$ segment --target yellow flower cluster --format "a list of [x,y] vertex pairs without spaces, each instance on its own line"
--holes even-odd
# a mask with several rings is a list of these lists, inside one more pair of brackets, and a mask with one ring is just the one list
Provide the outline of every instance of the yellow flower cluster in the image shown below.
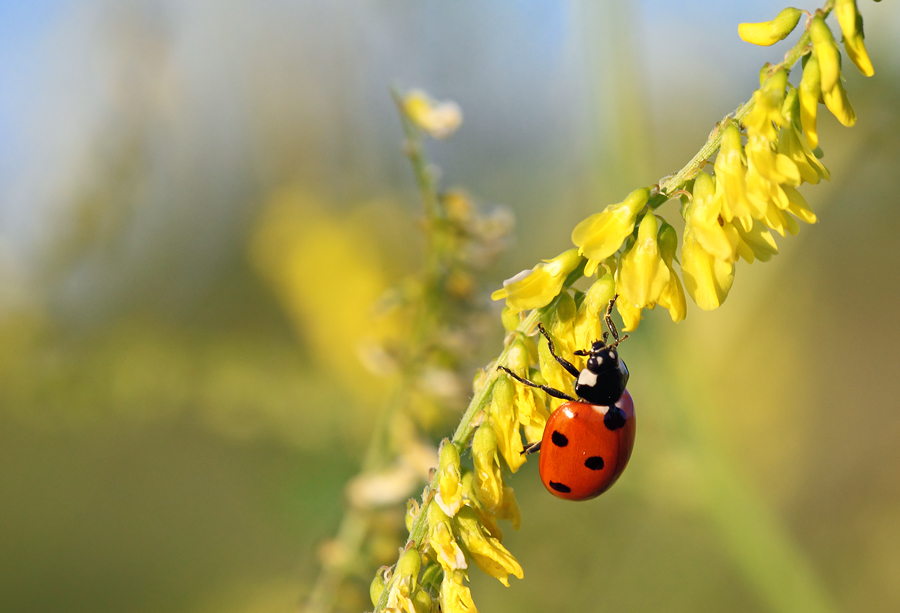
[[[554,313],[564,308],[567,294],[564,290],[578,274],[614,277],[617,308],[627,331],[637,328],[644,310],[662,305],[676,323],[686,316],[685,291],[702,310],[720,307],[733,285],[736,261],[767,261],[779,251],[772,233],[797,235],[799,222],[816,223],[816,217],[797,188],[803,183],[815,184],[831,177],[814,152],[818,146],[817,113],[820,99],[843,125],[852,126],[856,119],[841,78],[840,50],[825,20],[827,13],[820,10],[808,20],[802,77],[796,87],[788,81],[790,65],[766,66],[761,73],[761,85],[748,105],[733,119],[728,118],[718,127],[719,150],[713,165],[713,174],[694,169],[693,180],[682,184],[682,216],[685,222],[680,258],[676,258],[678,235],[656,210],[675,194],[657,187],[636,189],[620,203],[612,204],[578,224],[571,235],[575,248],[510,279],[491,297],[506,300],[507,314],[554,305]],[[843,34],[844,51],[864,75],[874,74],[864,43],[861,19],[854,0],[835,0],[834,9]],[[739,34],[746,41],[768,46],[787,37],[799,22],[802,11],[788,7],[771,22],[740,25]],[[560,333],[560,351],[566,357],[574,336]],[[564,378],[546,374],[548,382],[561,389],[567,388]]]

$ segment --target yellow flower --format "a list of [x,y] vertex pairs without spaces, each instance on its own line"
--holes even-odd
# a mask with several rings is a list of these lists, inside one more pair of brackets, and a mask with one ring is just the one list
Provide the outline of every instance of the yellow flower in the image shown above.
[[716,198],[721,200],[721,213],[725,221],[731,221],[735,218],[746,227],[751,227],[753,206],[747,197],[746,188],[746,166],[742,158],[742,150],[740,133],[736,125],[729,123],[724,130],[720,150],[715,160],[714,167],[716,178]]
[[462,496],[460,466],[460,457],[456,446],[446,438],[441,444],[439,453],[440,461],[437,477],[438,491],[434,499],[448,517],[453,517],[462,504]]
[[677,323],[686,317],[686,300],[680,280],[672,265],[677,247],[677,235],[673,227],[667,223],[663,223],[659,233],[659,239],[660,251],[664,262],[669,271],[669,282],[659,298],[658,304],[667,309],[673,322]]
[[403,100],[403,109],[408,118],[418,127],[435,139],[445,139],[458,129],[462,121],[462,114],[458,105],[452,101],[438,102],[432,99],[422,91],[414,90],[407,93]]
[[826,93],[832,90],[840,80],[840,53],[831,31],[821,15],[817,15],[810,21],[809,30],[820,71],[821,91]]
[[427,509],[429,529],[428,542],[433,551],[438,562],[446,572],[456,569],[467,569],[466,559],[453,534],[449,518],[437,504],[430,504]]
[[806,141],[802,136],[798,128],[800,116],[799,97],[797,90],[790,86],[785,102],[785,116],[789,119],[788,124],[781,129],[778,144],[778,152],[787,156],[797,167],[801,180],[811,184],[817,184],[822,177],[830,181],[830,174],[826,167],[816,158]]
[[477,613],[469,588],[464,585],[465,573],[458,570],[445,572],[441,585],[440,592],[440,603],[442,613]]
[[605,327],[603,320],[608,303],[615,295],[615,282],[612,274],[608,274],[592,284],[577,309],[574,325],[574,347],[584,349],[590,348],[593,342],[602,338]]
[[873,76],[874,70],[870,59],[865,48],[862,19],[858,11],[855,0],[836,0],[834,10],[843,34],[845,49],[849,58],[865,76]]
[[480,499],[475,487],[475,474],[471,471],[464,471],[463,475],[462,484],[465,504],[475,510],[478,515],[481,522],[492,536],[502,541],[503,535],[497,523],[497,519],[493,513],[487,509]]
[[769,203],[774,203],[780,209],[787,208],[788,200],[782,188],[783,185],[798,186],[802,180],[796,164],[784,154],[777,153],[773,150],[770,142],[763,138],[751,136],[745,149],[748,162],[748,170],[746,178],[748,200],[753,203],[752,216],[757,219],[765,218]]
[[463,507],[455,518],[459,530],[460,540],[474,563],[487,574],[496,578],[508,587],[508,575],[511,574],[520,579],[523,577],[523,570],[514,557],[503,546],[497,539],[485,533],[476,513],[470,507]]
[[787,121],[782,113],[782,108],[785,95],[785,88],[787,84],[787,72],[782,69],[773,73],[753,95],[755,105],[743,121],[747,129],[748,136],[752,137],[756,135],[761,136],[773,142],[777,136],[776,126],[780,127],[786,125]]
[[693,189],[693,198],[687,209],[686,221],[690,226],[695,240],[709,253],[718,260],[733,261],[737,258],[737,246],[740,241],[737,231],[731,223],[723,220],[721,214],[722,198],[716,198],[716,190],[714,179],[706,173],[701,171],[695,179]]
[[514,402],[515,392],[514,384],[508,376],[500,375],[494,385],[489,413],[489,420],[495,432],[500,453],[513,473],[525,462],[525,458],[522,454],[523,446]]
[[805,134],[810,148],[814,149],[818,146],[817,123],[817,113],[821,90],[819,63],[813,53],[808,58],[803,68],[803,74],[798,89],[798,93],[800,108],[800,117],[802,128]]
[[539,308],[547,305],[560,293],[566,278],[583,261],[577,249],[571,249],[550,260],[546,260],[530,271],[524,271],[512,278],[504,281],[503,288],[494,292],[491,297],[494,301],[506,298],[506,304],[512,313],[517,313],[523,310]]
[[577,225],[572,234],[572,241],[589,261],[585,269],[585,276],[591,276],[602,261],[616,252],[625,240],[632,232],[637,214],[645,207],[651,191],[647,188],[642,188],[632,192],[620,203],[608,205],[604,210],[585,219]]
[[782,10],[772,21],[756,23],[742,23],[737,27],[740,38],[749,43],[761,46],[769,46],[786,38],[795,28],[803,12],[796,8],[789,7]]
[[[571,362],[577,363],[578,359],[574,355],[574,351],[580,347],[574,346],[577,309],[574,299],[569,295],[562,296],[548,327],[548,332],[554,340],[556,353]],[[553,357],[550,353],[548,344],[544,342],[538,342],[538,361],[541,374],[547,385],[574,396],[574,383],[572,377]],[[542,428],[538,431],[527,432],[530,443],[542,436]],[[554,398],[547,398],[553,411],[564,401]]]
[[651,212],[647,212],[640,224],[636,241],[623,255],[615,277],[620,299],[638,308],[647,308],[655,305],[663,291],[669,283],[670,272],[660,254],[658,242],[659,225],[656,216]]
[[789,187],[785,187],[785,191],[789,201],[788,211],[802,221],[806,223],[813,224],[817,222],[817,218],[810,208],[807,202],[797,189]]
[[508,486],[504,486],[502,500],[500,506],[495,509],[495,514],[498,519],[506,519],[510,521],[514,530],[518,531],[521,526],[521,515],[513,489]]
[[693,300],[701,309],[712,310],[719,307],[725,300],[732,285],[734,277],[734,263],[717,259],[702,248],[693,235],[691,227],[687,226],[685,232],[681,255],[682,270],[684,277],[685,287]]
[[[418,552],[413,546],[404,551],[397,565],[397,569],[391,580],[385,610],[392,613],[417,613],[411,597],[412,593],[416,590],[418,574],[421,567],[421,558]],[[370,587],[370,596],[373,591]]]
[[742,227],[736,226],[737,231],[741,237],[743,248],[739,248],[739,255],[745,259],[748,263],[753,263],[755,259],[765,262],[770,260],[772,256],[778,253],[778,248],[773,238],[762,222],[755,220],[748,231]]
[[840,80],[832,90],[824,92],[822,96],[826,106],[839,121],[843,125],[847,127],[851,127],[856,123],[857,117],[849,101],[846,90]]
[[499,506],[502,500],[503,481],[499,462],[496,436],[490,423],[484,423],[476,430],[472,444],[472,452],[474,468],[474,487],[479,499],[490,511]]
[[624,300],[618,300],[615,306],[623,322],[623,331],[630,332],[637,328],[642,318],[642,309],[634,306]]

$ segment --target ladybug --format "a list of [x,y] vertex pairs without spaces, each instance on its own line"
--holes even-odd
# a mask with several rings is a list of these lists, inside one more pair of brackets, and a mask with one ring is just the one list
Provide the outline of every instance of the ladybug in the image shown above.
[[504,366],[498,367],[521,383],[541,389],[551,396],[565,400],[548,418],[541,441],[527,445],[523,453],[533,453],[540,450],[539,470],[543,484],[555,496],[570,500],[587,500],[600,495],[612,486],[624,470],[631,455],[635,436],[634,400],[626,389],[629,376],[628,369],[618,354],[616,346],[628,336],[620,338],[611,318],[611,311],[616,299],[612,298],[606,310],[605,321],[615,341],[607,345],[608,334],[604,332],[602,340],[594,342],[589,350],[576,350],[575,355],[588,357],[585,368],[579,372],[577,368],[555,353],[552,340],[541,324],[537,328],[547,340],[550,353],[575,379],[576,399],[556,389],[521,378]]

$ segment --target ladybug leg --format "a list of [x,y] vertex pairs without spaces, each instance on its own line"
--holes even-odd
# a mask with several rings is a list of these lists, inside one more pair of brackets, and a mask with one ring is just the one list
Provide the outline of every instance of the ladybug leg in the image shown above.
[[540,389],[549,395],[556,398],[572,402],[576,402],[578,400],[560,391],[545,385],[541,385],[520,377],[504,366],[498,366],[498,369],[505,372],[519,382],[528,386]]
[[[605,322],[615,341],[615,342],[607,346],[611,348],[615,347],[624,340],[628,338],[627,334],[620,338],[616,327],[611,316],[612,309],[619,295],[615,295],[613,299],[610,300],[605,313]],[[604,333],[603,338],[604,344],[606,341],[607,335]]]
[[527,455],[535,453],[539,451],[541,447],[541,441],[536,441],[538,442],[530,443],[526,444],[522,452],[520,452],[520,455]]
[[542,324],[538,323],[538,328],[541,334],[547,339],[549,351],[556,361],[572,376],[576,378],[579,376],[579,370],[569,362],[555,353],[553,341],[545,329]]

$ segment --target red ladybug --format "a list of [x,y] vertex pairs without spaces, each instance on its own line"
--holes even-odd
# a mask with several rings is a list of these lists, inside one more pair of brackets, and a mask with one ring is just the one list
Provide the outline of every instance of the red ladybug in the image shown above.
[[528,445],[523,453],[532,453],[542,449],[539,465],[542,482],[551,493],[561,498],[572,500],[586,500],[602,494],[615,482],[624,470],[631,455],[635,436],[634,400],[626,390],[629,371],[615,349],[627,335],[620,339],[610,316],[615,298],[607,306],[605,318],[607,326],[615,339],[614,343],[607,345],[605,332],[602,340],[594,342],[588,351],[576,350],[575,355],[588,356],[585,369],[579,372],[572,364],[555,354],[552,339],[540,323],[538,329],[547,339],[551,355],[576,379],[575,388],[578,399],[556,389],[521,378],[504,366],[498,367],[523,384],[541,389],[551,396],[566,400],[548,419],[541,441]]
[[[553,495],[570,500],[586,500],[596,497],[611,487],[625,469],[633,448],[635,433],[634,407],[631,395],[626,390],[613,407],[589,404],[582,402],[566,402],[553,412],[547,422],[542,439],[539,466],[542,483]],[[611,409],[619,414],[613,419],[616,429],[610,429],[606,423]]]

